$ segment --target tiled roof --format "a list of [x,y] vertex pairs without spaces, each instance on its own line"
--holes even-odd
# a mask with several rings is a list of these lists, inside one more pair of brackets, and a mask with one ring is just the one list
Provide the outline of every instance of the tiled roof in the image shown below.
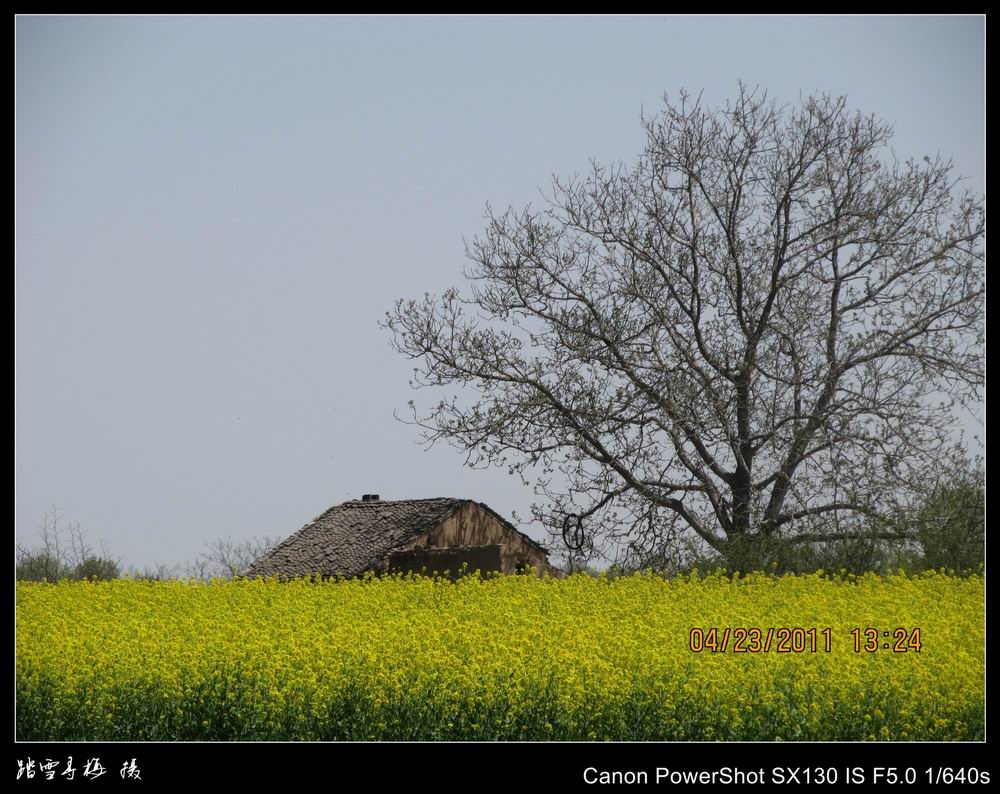
[[423,532],[438,524],[454,511],[472,500],[451,498],[394,501],[350,501],[332,507],[258,559],[244,574],[249,577],[272,576],[297,576],[318,573],[327,576],[357,576],[369,570],[378,570],[390,551],[413,540]]

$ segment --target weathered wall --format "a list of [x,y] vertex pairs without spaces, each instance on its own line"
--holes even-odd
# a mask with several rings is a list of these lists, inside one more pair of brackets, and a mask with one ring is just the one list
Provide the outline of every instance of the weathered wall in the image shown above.
[[466,546],[450,548],[434,548],[423,546],[413,547],[404,551],[394,551],[389,556],[388,565],[390,572],[441,574],[448,573],[450,579],[457,579],[461,572],[463,563],[467,565],[467,571],[471,573],[477,570],[482,574],[502,571],[501,545],[494,545]]
[[469,503],[458,510],[437,526],[403,549],[411,549],[421,547],[452,548],[500,545],[500,570],[505,574],[516,574],[520,566],[533,566],[539,575],[547,572],[557,577],[561,572],[549,565],[544,552],[520,534],[511,530],[502,522],[475,503]]

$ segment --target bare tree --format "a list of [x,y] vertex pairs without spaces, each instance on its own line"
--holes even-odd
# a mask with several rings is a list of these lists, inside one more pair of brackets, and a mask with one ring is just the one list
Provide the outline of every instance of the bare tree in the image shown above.
[[56,505],[51,505],[42,515],[40,523],[36,525],[39,543],[36,547],[29,547],[17,542],[15,546],[15,570],[17,579],[27,579],[45,581],[56,581],[70,575],[69,567],[64,557],[61,540],[63,511]]
[[[126,578],[135,580],[154,581],[166,581],[178,578],[179,566],[160,563],[155,563],[151,566],[145,566],[141,569],[131,565],[125,574]],[[185,578],[199,578],[192,574]]]
[[128,572],[129,578],[159,581],[178,579],[206,581],[215,578],[232,578],[240,575],[258,558],[276,545],[280,538],[275,536],[256,536],[242,541],[234,540],[230,537],[220,538],[205,542],[203,552],[197,557],[175,565],[159,563],[139,569],[133,568]]
[[242,541],[235,541],[230,538],[218,539],[205,543],[205,550],[194,564],[189,564],[187,569],[189,575],[199,578],[224,577],[234,577],[239,575],[261,556],[275,546],[282,538],[271,536],[249,538]]
[[715,110],[683,92],[654,118],[643,118],[647,147],[633,166],[592,164],[586,175],[554,180],[543,209],[487,211],[486,232],[468,245],[470,291],[397,303],[384,319],[396,350],[416,360],[414,387],[474,387],[476,399],[459,389],[414,418],[428,443],[445,440],[464,450],[469,466],[499,465],[533,482],[546,501],[532,509],[557,538],[565,514],[585,516],[606,556],[615,559],[694,539],[730,559],[759,559],[754,550],[869,535],[896,537],[899,531],[876,522],[920,489],[921,480],[954,445],[955,407],[980,400],[983,372],[983,205],[980,197],[958,190],[951,163],[940,158],[898,161],[888,146],[893,129],[876,117],[848,111],[844,98],[818,94],[787,107],[741,85],[736,99]]
[[75,579],[113,579],[119,577],[121,560],[111,555],[102,539],[100,543],[100,554],[96,553],[86,538],[86,531],[82,529],[79,521],[63,524],[63,509],[54,504],[42,514],[41,522],[36,526],[40,543],[34,547],[28,547],[18,543],[15,547],[15,578],[51,582],[66,578]]

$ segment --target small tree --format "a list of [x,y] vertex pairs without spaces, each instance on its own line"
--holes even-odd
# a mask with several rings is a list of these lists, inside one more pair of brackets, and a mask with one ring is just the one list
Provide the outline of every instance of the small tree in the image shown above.
[[54,582],[71,577],[71,570],[62,563],[59,558],[45,550],[18,548],[16,553],[15,568],[15,578],[20,581]]
[[85,559],[73,568],[72,577],[77,580],[100,581],[106,581],[120,578],[120,567],[117,561],[104,557],[91,556]]
[[453,391],[424,413],[413,411],[426,443],[444,440],[464,451],[468,466],[503,465],[545,497],[533,512],[558,539],[565,515],[587,518],[598,549],[609,559],[656,554],[686,535],[740,567],[759,567],[796,544],[899,538],[899,529],[879,522],[925,486],[926,477],[951,442],[956,405],[977,402],[983,382],[983,206],[981,198],[957,191],[951,164],[938,158],[898,162],[888,147],[893,129],[875,117],[849,112],[844,98],[819,94],[787,108],[742,85],[735,100],[716,110],[684,93],[655,117],[644,119],[647,146],[634,166],[594,164],[585,176],[555,180],[542,208],[488,212],[486,233],[468,245],[470,292],[399,302],[384,320],[396,349],[416,362],[415,387],[473,387],[475,397]]
[[914,513],[912,523],[923,554],[923,563],[926,568],[943,568],[963,572],[977,570],[985,561],[985,480],[981,468],[968,471],[964,476],[944,483],[933,491]]
[[120,572],[120,562],[111,556],[101,543],[100,554],[96,553],[86,539],[86,534],[78,522],[63,524],[63,510],[54,504],[43,513],[41,521],[37,526],[40,543],[34,547],[28,547],[18,544],[15,548],[15,575],[18,580],[55,582],[64,579],[92,579],[103,580],[119,578]]

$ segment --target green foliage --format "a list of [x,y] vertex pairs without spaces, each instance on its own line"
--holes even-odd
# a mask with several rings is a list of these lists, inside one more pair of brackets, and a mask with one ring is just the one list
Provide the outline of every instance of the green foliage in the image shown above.
[[117,562],[108,558],[92,556],[85,559],[74,568],[72,578],[77,580],[102,581],[117,579],[120,575],[120,570]]
[[21,553],[16,561],[15,570],[15,576],[18,581],[55,582],[64,579],[71,578],[72,569],[66,565],[54,554],[42,550]]
[[953,570],[957,572],[976,571],[985,561],[985,491],[981,480],[971,478],[966,480],[950,483],[932,494],[916,512],[913,519],[914,529],[923,552],[922,564],[928,568]]
[[70,580],[105,581],[120,578],[119,564],[114,560],[106,557],[90,556],[74,565],[59,559],[55,554],[43,551],[23,552],[15,564],[15,576],[18,581],[51,582]]
[[779,574],[806,574],[821,570],[860,575],[869,572],[887,574],[902,570],[913,573],[943,569],[960,575],[980,572],[985,562],[985,480],[981,468],[964,463],[913,507],[900,509],[886,516],[873,516],[852,524],[847,532],[832,519],[827,523],[814,523],[813,531],[818,536],[839,536],[835,540],[791,543],[781,535],[747,534],[730,538],[724,549],[707,553],[691,550],[638,557],[612,566],[611,573],[624,575],[641,570],[652,570],[668,576],[683,575],[693,570],[721,570],[728,573],[758,571]]
[[37,526],[38,538],[36,545],[27,547],[17,544],[15,550],[15,577],[17,581],[56,582],[67,580],[105,581],[120,578],[120,564],[103,550],[100,554],[95,553],[85,538],[86,532],[80,527],[79,522],[64,523],[61,507],[54,505],[42,514],[40,522]]

